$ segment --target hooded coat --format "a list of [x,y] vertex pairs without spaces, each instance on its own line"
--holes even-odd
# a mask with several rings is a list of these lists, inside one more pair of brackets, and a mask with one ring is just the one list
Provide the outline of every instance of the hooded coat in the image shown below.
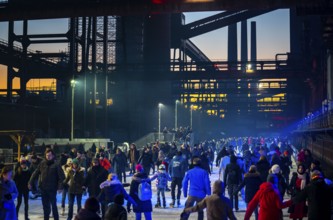
[[281,209],[291,206],[292,202],[291,200],[284,202],[281,201],[280,196],[278,190],[274,188],[273,184],[269,182],[264,182],[266,183],[261,184],[259,189],[253,198],[250,202],[247,208],[244,220],[249,220],[253,212],[260,202],[259,219],[260,220],[280,220],[282,216],[282,212]]

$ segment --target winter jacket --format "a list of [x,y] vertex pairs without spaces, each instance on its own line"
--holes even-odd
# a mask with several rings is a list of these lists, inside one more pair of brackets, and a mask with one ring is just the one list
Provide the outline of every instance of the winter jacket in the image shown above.
[[179,178],[183,178],[185,174],[187,166],[187,161],[184,160],[182,156],[175,156],[171,161],[169,165],[168,170],[169,173],[172,178],[176,177]]
[[296,197],[293,198],[293,202],[296,203],[307,200],[308,202],[308,220],[330,220],[331,218],[331,202],[333,198],[333,193],[332,188],[329,187],[325,182],[323,178],[315,178],[299,193],[297,193]]
[[[207,220],[228,220],[226,219],[236,220],[236,218],[233,213],[231,203],[229,199],[225,197],[222,193],[216,193],[225,190],[221,188],[221,184],[214,184],[214,194],[210,196],[205,197],[205,198],[193,207],[187,208],[186,207],[185,212],[196,212],[202,210],[206,208],[207,218]],[[216,187],[220,187],[220,189],[216,189]]]
[[240,168],[237,164],[233,163],[229,163],[231,164],[228,164],[225,170],[224,175],[224,182],[228,185],[234,184],[238,185],[241,181],[242,177],[241,169]]
[[139,151],[135,148],[131,149],[130,149],[128,153],[127,159],[128,159],[130,163],[137,163],[140,155],[139,156]]
[[138,161],[144,168],[147,167],[151,167],[153,165],[152,154],[150,151],[148,152],[143,152],[141,156]]
[[18,196],[18,191],[16,187],[15,182],[11,180],[5,182],[1,177],[0,179],[0,219],[3,220],[17,220],[15,204],[14,205],[14,201]]
[[273,185],[273,184],[269,182],[264,182],[266,183],[261,184],[259,189],[253,198],[250,202],[247,208],[244,220],[249,220],[253,212],[260,202],[259,219],[260,220],[280,220],[282,217],[282,213],[281,209],[288,207],[292,204],[292,201],[290,200],[286,202],[282,202],[278,191]]
[[[292,177],[290,181],[289,187],[288,188],[290,192],[292,197],[295,196],[296,196],[296,194],[300,192],[300,189],[296,187],[296,182],[298,178],[298,174],[295,172],[293,172]],[[305,173],[306,177],[306,186],[310,181],[310,179],[308,173]]]
[[269,173],[270,165],[268,161],[266,160],[259,160],[256,164],[257,170],[260,174],[260,175],[262,182],[266,182],[267,181],[267,177]]
[[282,200],[284,197],[285,193],[288,188],[288,186],[284,177],[281,173],[277,173],[279,174],[275,174],[278,178],[278,190],[280,194]]
[[65,178],[64,172],[63,171],[61,167],[57,162],[53,160],[49,161],[47,160],[43,160],[38,166],[36,170],[33,173],[29,181],[29,185],[33,185],[34,180],[39,176],[39,185],[40,189],[47,191],[54,191],[61,190],[63,187],[63,182]]
[[122,206],[118,204],[114,203],[111,203],[108,207],[105,214],[104,220],[127,220],[127,213],[126,209]]
[[[184,178],[182,182],[182,185],[184,197],[187,197],[187,195],[203,198],[207,195],[211,194],[210,182],[209,178],[208,173],[207,171],[197,166],[195,166],[195,167],[187,171]],[[188,190],[188,181],[190,181],[190,185]]]
[[119,173],[117,172],[121,173],[119,172],[125,172],[125,168],[127,167],[127,159],[124,153],[122,152],[120,153],[115,155],[113,159],[112,160],[112,167],[113,165],[114,172]]
[[248,203],[250,202],[256,193],[259,189],[260,185],[261,185],[262,181],[258,172],[254,173],[246,173],[242,182],[237,189],[236,192],[240,191],[245,185],[245,202]]
[[[146,173],[142,172],[138,173],[135,173],[132,179],[130,186],[130,195],[134,200],[137,204],[138,205],[133,207],[133,211],[136,213],[148,212],[152,212],[152,204],[151,200],[141,201],[138,196],[138,188],[140,183],[144,181],[148,181],[151,184],[149,179]],[[129,207],[129,204],[126,205]]]
[[154,174],[150,179],[150,181],[152,181],[156,179],[157,179],[156,184],[156,188],[159,189],[166,189],[167,185],[167,182],[172,180],[168,173],[164,172],[158,172]]
[[101,191],[97,198],[102,204],[106,205],[113,202],[114,200],[114,196],[116,196],[118,194],[123,194],[125,199],[131,203],[132,204],[136,205],[136,204],[132,197],[131,198],[125,190],[121,182],[117,179],[114,180],[109,180],[105,181],[100,185]]
[[107,179],[108,173],[102,166],[98,165],[99,166],[93,166],[88,169],[87,175],[85,180],[85,184],[84,185],[89,188],[88,189],[89,196],[98,196],[101,190],[100,189],[100,184]]
[[111,168],[111,164],[107,158],[104,158],[99,160],[100,161],[100,165],[107,171],[109,171]]
[[19,167],[15,174],[13,179],[16,185],[18,192],[25,193],[29,191],[28,187],[28,183],[30,179],[32,174],[28,167],[27,168],[26,170],[22,170],[22,169],[23,168]]
[[87,209],[84,208],[83,207],[75,217],[75,220],[101,220],[101,217],[98,216],[98,214]]
[[81,194],[83,193],[84,179],[84,173],[85,169],[81,167],[77,167],[79,168],[75,170],[73,168],[69,171],[67,176],[65,180],[64,179],[64,183],[69,185],[68,192],[71,194]]

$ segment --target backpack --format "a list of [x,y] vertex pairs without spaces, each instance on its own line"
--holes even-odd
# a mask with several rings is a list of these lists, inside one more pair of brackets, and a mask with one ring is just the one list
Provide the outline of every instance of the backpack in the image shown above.
[[144,201],[151,200],[152,196],[152,191],[150,183],[146,181],[144,181],[140,183],[138,187],[138,198],[142,201]]

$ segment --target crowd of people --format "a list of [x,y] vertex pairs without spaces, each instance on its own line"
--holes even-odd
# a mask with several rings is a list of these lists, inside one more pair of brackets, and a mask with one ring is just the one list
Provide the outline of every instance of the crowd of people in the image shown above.
[[[236,219],[234,212],[239,212],[239,198],[243,197],[247,207],[244,219],[249,219],[254,211],[255,220],[278,219],[283,219],[282,209],[288,207],[289,219],[331,219],[331,203],[333,196],[333,186],[325,177],[319,161],[313,159],[308,149],[301,149],[297,151],[286,140],[265,138],[228,138],[217,141],[205,141],[197,145],[191,146],[185,143],[179,146],[175,143],[154,143],[148,144],[139,150],[134,143],[130,145],[128,152],[124,152],[119,148],[115,149],[115,155],[103,146],[83,152],[73,148],[68,152],[64,152],[57,158],[52,148],[47,148],[43,156],[39,157],[32,153],[24,156],[13,169],[5,165],[1,170],[0,185],[0,219],[17,220],[23,196],[24,204],[24,219],[29,220],[29,190],[33,195],[31,199],[41,196],[45,220],[49,220],[51,213],[55,220],[59,219],[59,215],[66,216],[68,220],[103,219],[127,219],[127,213],[133,211],[137,220],[141,220],[142,214],[148,220],[152,219],[153,208],[181,207],[182,193],[186,200],[183,210],[180,214],[182,220],[187,220],[192,212],[198,212],[198,220],[204,220],[204,209],[208,210],[205,218],[209,220],[222,219]],[[218,170],[219,179],[211,185],[211,175],[214,163]],[[61,195],[61,205],[59,214],[57,204],[57,194]],[[82,208],[82,196],[87,193],[89,197]],[[171,203],[167,204],[166,195],[169,191],[172,199]],[[296,161],[296,172],[290,174],[293,165],[292,160]],[[156,197],[152,196],[152,184],[156,184]],[[74,209],[75,201],[77,205],[76,216]],[[124,200],[128,201],[124,207]],[[227,191],[228,197],[224,196]]]

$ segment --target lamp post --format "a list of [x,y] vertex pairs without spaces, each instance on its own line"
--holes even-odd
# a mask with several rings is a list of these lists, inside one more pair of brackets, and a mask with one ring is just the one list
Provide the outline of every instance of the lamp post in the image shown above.
[[161,109],[163,105],[164,104],[160,103],[158,105],[158,138],[160,142],[161,127]]
[[76,82],[73,78],[71,81],[72,94],[71,103],[71,129],[70,140],[73,141],[74,137],[74,98],[75,86]]
[[191,105],[190,108],[190,127],[192,130],[193,120],[193,105]]
[[175,129],[176,131],[178,124],[177,126],[178,118],[178,114],[177,105],[179,102],[179,100],[176,100],[175,103]]

